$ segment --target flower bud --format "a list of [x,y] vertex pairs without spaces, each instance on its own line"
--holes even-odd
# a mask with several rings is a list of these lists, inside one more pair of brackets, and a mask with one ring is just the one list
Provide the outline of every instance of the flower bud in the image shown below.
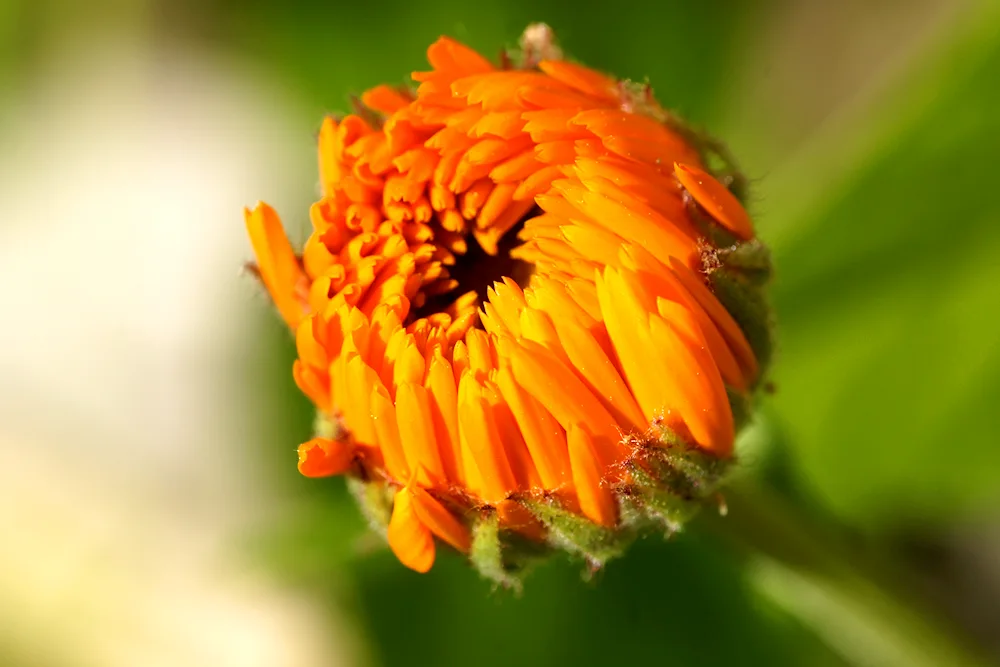
[[624,82],[563,59],[548,26],[534,25],[523,35],[521,54],[507,54],[499,66],[446,37],[429,47],[430,71],[414,73],[417,88],[378,87],[362,95],[355,114],[323,121],[318,143],[323,196],[310,210],[313,232],[299,254],[292,251],[275,212],[264,204],[246,214],[260,277],[296,338],[295,383],[318,407],[317,437],[300,446],[300,471],[309,476],[344,474],[363,511],[403,564],[422,573],[432,567],[439,548],[461,552],[484,576],[513,587],[532,562],[550,553],[568,552],[596,570],[647,529],[673,535],[707,502],[712,503],[733,459],[735,433],[746,422],[772,350],[770,313],[764,292],[771,263],[741,202],[745,182],[722,146],[686,126],[659,105],[648,87]]

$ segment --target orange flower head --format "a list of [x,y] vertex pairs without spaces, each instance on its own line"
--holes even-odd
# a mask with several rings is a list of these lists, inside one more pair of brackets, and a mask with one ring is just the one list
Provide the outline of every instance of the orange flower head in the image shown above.
[[524,34],[521,58],[506,57],[500,67],[451,39],[441,38],[428,49],[430,71],[415,73],[416,89],[379,86],[362,95],[356,114],[325,119],[318,138],[322,196],[310,209],[312,232],[299,254],[292,248],[273,209],[262,203],[245,213],[259,276],[297,340],[294,379],[331,428],[299,447],[299,470],[307,476],[348,475],[372,514],[383,516],[390,548],[405,565],[422,572],[430,568],[441,544],[468,554],[483,573],[509,583],[520,561],[519,542],[575,551],[598,565],[645,525],[658,522],[676,530],[696,503],[710,496],[732,456],[735,435],[771,350],[766,304],[760,291],[770,265],[738,196],[742,179],[724,160],[724,152],[665,112],[648,90],[562,59],[547,27],[533,26]]

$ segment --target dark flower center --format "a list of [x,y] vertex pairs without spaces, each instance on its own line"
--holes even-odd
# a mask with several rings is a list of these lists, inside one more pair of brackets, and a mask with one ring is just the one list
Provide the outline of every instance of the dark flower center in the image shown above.
[[527,285],[535,267],[530,263],[511,257],[511,251],[521,243],[517,236],[523,228],[525,220],[537,216],[541,211],[534,207],[498,241],[498,251],[496,255],[490,255],[472,238],[468,238],[468,249],[466,253],[457,257],[455,265],[448,267],[451,277],[458,282],[458,286],[450,292],[428,298],[422,307],[411,312],[410,322],[444,310],[459,296],[473,290],[478,294],[477,306],[487,299],[487,290],[504,277],[512,278],[522,289]]

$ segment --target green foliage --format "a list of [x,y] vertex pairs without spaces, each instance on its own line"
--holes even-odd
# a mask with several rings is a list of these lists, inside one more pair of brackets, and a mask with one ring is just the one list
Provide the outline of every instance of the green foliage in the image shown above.
[[[839,514],[860,523],[923,522],[973,511],[998,498],[997,473],[1000,468],[995,402],[1000,386],[1000,200],[995,196],[1000,130],[1000,38],[1000,14],[993,4],[929,59],[915,65],[902,83],[871,103],[878,109],[821,144],[825,150],[784,178],[761,183],[761,196],[771,213],[760,225],[774,251],[777,274],[774,297],[780,328],[774,409],[787,431],[802,473]],[[781,213],[783,196],[798,200],[792,213]]]
[[532,575],[522,596],[493,590],[457,557],[440,557],[431,573],[419,576],[400,567],[383,567],[372,559],[359,563],[349,572],[361,591],[358,613],[372,621],[369,630],[380,665],[580,665],[649,663],[687,667],[742,664],[797,664],[796,656],[814,656],[821,665],[826,652],[812,643],[795,624],[760,602],[739,575],[736,562],[709,543],[691,538],[665,543],[657,538],[633,544],[625,558],[609,565],[592,583],[581,582],[578,565],[551,560]]
[[749,277],[742,273],[723,269],[713,272],[709,277],[715,295],[731,314],[745,335],[762,369],[767,369],[772,363],[774,327],[769,299],[764,290]]
[[719,96],[728,67],[738,45],[747,10],[721,0],[695,3],[676,1],[639,0],[618,5],[611,11],[586,11],[567,0],[479,0],[473,9],[467,2],[448,0],[418,3],[388,0],[379,3],[377,11],[363,3],[330,2],[326,0],[306,0],[293,5],[261,0],[223,3],[218,12],[223,31],[246,52],[259,58],[299,91],[315,111],[317,126],[322,112],[347,109],[346,96],[381,82],[406,82],[410,71],[426,68],[424,52],[428,44],[445,33],[487,54],[498,54],[503,47],[514,47],[521,31],[529,23],[543,21],[555,26],[561,44],[573,58],[623,77],[652,83],[661,102],[695,123],[708,123],[719,110]]

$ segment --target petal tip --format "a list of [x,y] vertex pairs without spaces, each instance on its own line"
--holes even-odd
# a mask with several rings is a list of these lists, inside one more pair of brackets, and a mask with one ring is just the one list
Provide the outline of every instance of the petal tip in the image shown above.
[[298,469],[301,474],[307,477],[324,477],[342,474],[349,469],[353,461],[354,451],[352,446],[344,442],[316,437],[298,446]]

